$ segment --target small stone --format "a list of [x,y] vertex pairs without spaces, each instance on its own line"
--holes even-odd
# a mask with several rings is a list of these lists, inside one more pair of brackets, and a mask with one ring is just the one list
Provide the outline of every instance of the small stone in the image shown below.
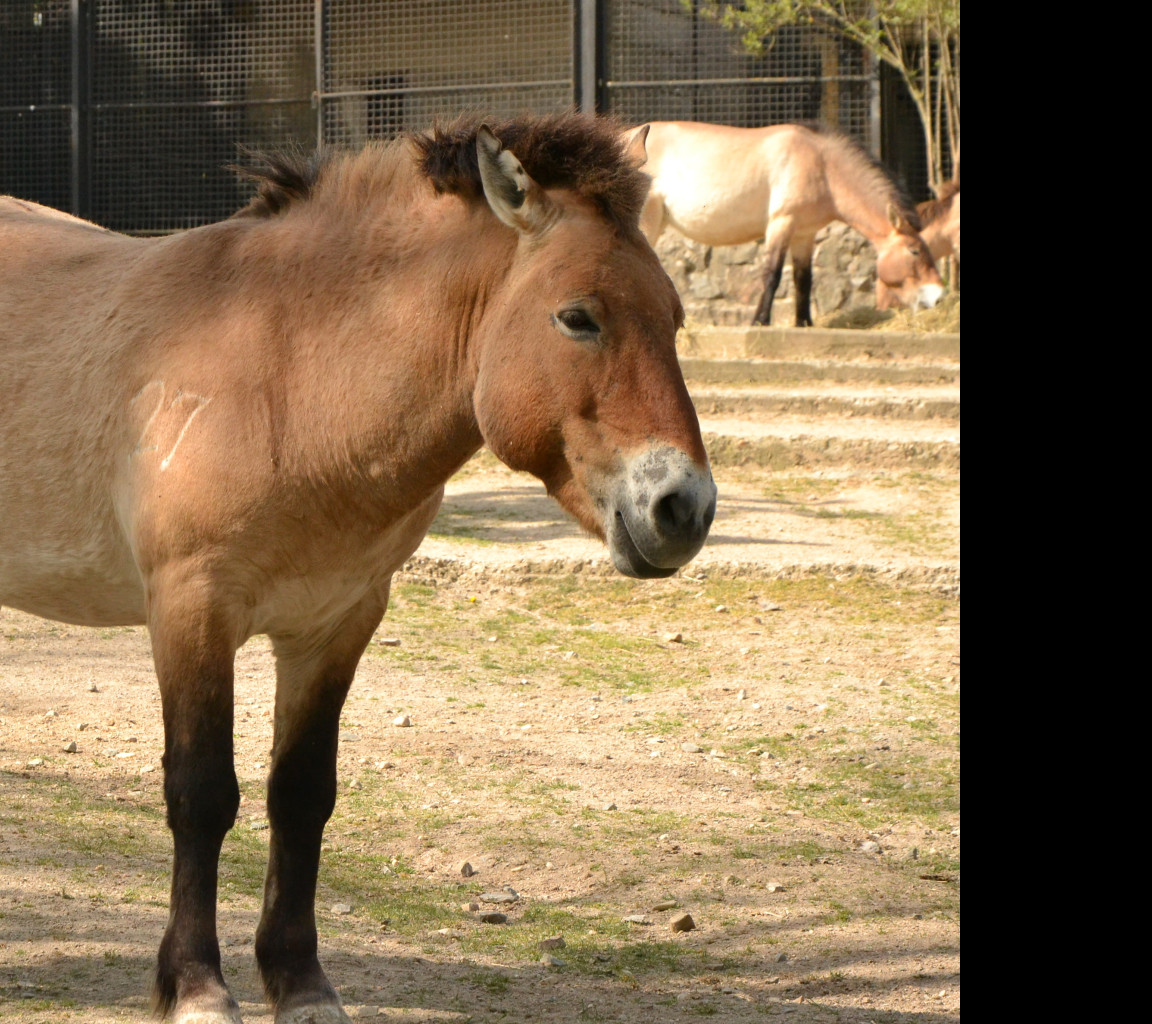
[[774,962],[780,963],[785,962],[789,959],[787,953],[781,952],[774,958]]
[[614,803],[609,803],[603,806],[603,810],[608,811],[613,811],[617,810],[617,805]]
[[512,889],[508,889],[500,892],[490,892],[481,894],[479,898],[483,902],[503,904],[508,904],[517,902],[520,898],[519,894]]
[[265,830],[269,828],[269,821],[262,819],[260,820],[256,820],[249,823],[249,830],[256,831]]
[[359,790],[363,789],[361,781],[357,778],[353,778],[348,784],[348,788],[351,790]]
[[407,728],[412,726],[412,723],[410,719],[407,715],[402,715],[396,717],[393,721],[393,726],[399,728]]
[[747,695],[746,690],[740,689],[737,694],[737,700],[742,701],[747,700]]
[[681,745],[681,750],[688,753],[702,753],[703,749],[698,745],[694,743],[686,742]]
[[674,932],[685,932],[695,929],[696,925],[691,915],[686,913],[673,918],[670,922],[670,929]]
[[478,919],[483,923],[492,924],[503,924],[507,922],[507,914],[496,912],[487,912],[480,915]]
[[94,682],[89,684],[88,692],[99,692],[98,685]]
[[777,893],[786,891],[785,887],[781,884],[777,882],[769,882],[766,887],[766,891],[770,893]]
[[465,933],[458,930],[447,928],[442,928],[437,930],[435,934],[445,937],[458,939],[463,938]]
[[480,908],[478,903],[472,902],[461,904],[461,910],[468,913],[478,912]]
[[881,852],[881,848],[880,844],[871,840],[861,842],[860,848],[861,852],[872,854],[877,854]]
[[662,912],[678,908],[678,901],[674,900],[666,900],[656,904],[651,908],[653,912]]
[[401,646],[401,640],[398,638],[380,638],[377,643],[382,646],[393,647],[397,647]]
[[718,613],[725,613],[729,610],[727,606],[723,605],[717,605],[714,610]]
[[78,748],[75,741],[71,741],[62,748],[65,753],[76,753]]
[[667,633],[663,635],[663,640],[668,643],[683,643],[683,637],[681,633],[677,632],[673,633]]
[[27,761],[27,767],[38,767],[42,766],[46,762],[41,758],[35,758]]
[[566,947],[566,942],[563,936],[556,936],[539,941],[537,945],[539,950],[545,952]]
[[552,967],[561,967],[566,966],[566,962],[546,953],[541,956],[539,963],[543,966]]
[[76,725],[77,731],[85,731],[88,727],[88,722],[81,722]]
[[638,925],[647,926],[651,925],[651,921],[641,914],[637,914],[635,915],[629,915],[622,918],[624,922]]
[[339,915],[345,915],[353,913],[351,905],[344,903],[338,903],[331,906],[332,913]]

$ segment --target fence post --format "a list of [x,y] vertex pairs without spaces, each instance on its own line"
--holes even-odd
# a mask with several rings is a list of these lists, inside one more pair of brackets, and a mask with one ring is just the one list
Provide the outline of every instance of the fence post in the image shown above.
[[604,66],[603,0],[576,0],[576,24],[574,28],[574,101],[583,112],[595,112],[601,109],[603,104],[602,87],[602,70]]
[[90,220],[92,180],[90,116],[91,90],[90,64],[92,43],[91,22],[91,4],[86,0],[70,0],[71,43],[70,148],[70,167],[71,213],[76,216]]
[[323,95],[326,87],[325,68],[324,29],[326,0],[314,0],[314,40],[315,86],[312,99],[316,112],[316,144],[317,150],[324,145],[324,106]]

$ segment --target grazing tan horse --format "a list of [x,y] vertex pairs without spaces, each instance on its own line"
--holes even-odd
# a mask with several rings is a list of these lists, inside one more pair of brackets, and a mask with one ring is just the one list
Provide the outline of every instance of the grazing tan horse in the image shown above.
[[647,139],[648,159],[644,169],[652,178],[652,187],[641,217],[642,229],[652,244],[669,225],[690,239],[712,246],[740,244],[765,238],[764,291],[752,323],[768,325],[786,254],[791,254],[796,292],[796,325],[811,325],[812,258],[816,232],[834,220],[842,220],[863,234],[877,250],[877,304],[881,309],[898,302],[913,308],[932,307],[944,292],[928,247],[917,233],[917,217],[888,174],[859,145],[844,136],[791,124],[746,128],[691,122],[652,122]]
[[951,283],[953,288],[959,288],[960,242],[960,175],[958,165],[955,176],[941,187],[937,198],[918,204],[917,211],[922,223],[921,235],[929,247],[935,262],[951,256],[955,262],[955,280]]
[[148,624],[163,706],[165,795],[174,845],[170,916],[157,959],[156,1004],[181,1024],[236,1024],[241,1017],[223,979],[216,927],[217,856],[239,806],[233,759],[233,662],[236,649],[255,633],[270,636],[278,672],[268,802],[272,839],[255,952],[277,1024],[334,1024],[348,1020],[318,960],[314,904],[322,831],[335,803],[338,719],[358,661],[385,611],[391,577],[417,547],[437,512],[446,479],[484,443],[509,466],[536,474],[565,509],[606,542],[616,567],[632,577],[667,577],[698,553],[712,521],[717,493],[673,344],[683,314],[676,292],[637,225],[646,188],[641,137],[627,149],[617,123],[571,113],[484,126],[465,121],[358,153],[321,159],[273,158],[258,172],[259,194],[243,212],[223,222],[160,238],[129,238],[19,200],[0,199],[0,603],[53,619],[94,626]]

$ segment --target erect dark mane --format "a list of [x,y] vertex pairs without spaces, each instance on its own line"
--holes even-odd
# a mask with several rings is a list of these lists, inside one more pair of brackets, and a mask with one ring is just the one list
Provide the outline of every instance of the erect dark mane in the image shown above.
[[894,204],[914,231],[919,232],[922,228],[921,219],[915,206],[908,195],[881,161],[874,156],[860,141],[853,137],[815,122],[804,122],[804,126],[818,134],[859,168],[862,174],[871,180],[875,187],[884,192],[886,199]]
[[421,156],[421,167],[438,191],[479,198],[482,188],[476,153],[476,138],[479,127],[485,122],[504,147],[512,151],[532,178],[543,188],[568,188],[597,203],[606,216],[618,222],[636,225],[651,181],[625,157],[622,143],[624,126],[614,118],[570,111],[494,122],[469,115],[447,124],[435,124],[430,133],[410,135]]
[[240,150],[245,163],[229,167],[240,176],[257,184],[257,193],[237,215],[254,216],[274,216],[291,204],[307,199],[312,193],[325,167],[331,160],[333,152],[324,146],[310,153],[297,145],[276,151],[264,152],[247,149]]
[[937,198],[918,204],[917,210],[925,227],[947,213],[953,198],[960,193],[960,184],[959,169],[957,168],[955,177],[942,185]]

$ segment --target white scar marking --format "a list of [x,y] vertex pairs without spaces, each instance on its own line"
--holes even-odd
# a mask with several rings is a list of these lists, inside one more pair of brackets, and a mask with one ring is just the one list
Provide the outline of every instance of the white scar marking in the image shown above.
[[167,469],[181,441],[192,421],[203,408],[212,400],[206,397],[179,391],[168,408],[173,408],[177,403],[189,398],[199,403],[191,412],[180,431],[172,448],[168,454],[162,461],[160,465],[161,472]]
[[212,399],[179,389],[172,401],[165,406],[165,383],[161,380],[154,380],[143,386],[130,401],[131,407],[150,390],[158,390],[157,402],[142,429],[140,439],[130,456],[149,451],[158,451],[159,443],[145,444],[162,409],[169,411],[175,409],[176,405],[190,400],[198,403],[187,416],[168,454],[160,463],[160,470],[164,471],[168,468],[179,446],[193,419]]
[[150,388],[159,388],[159,394],[156,405],[141,431],[140,439],[132,453],[134,455],[147,450],[156,450],[158,445],[143,446],[143,442],[156,416],[159,412],[163,403],[164,395],[164,382],[160,380],[154,380],[143,386],[130,401],[130,406],[134,405]]

